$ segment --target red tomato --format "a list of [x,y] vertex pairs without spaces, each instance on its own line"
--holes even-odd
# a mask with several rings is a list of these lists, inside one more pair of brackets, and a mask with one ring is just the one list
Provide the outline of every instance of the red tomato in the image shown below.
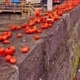
[[44,25],[46,30],[49,26],[48,23],[45,23]]
[[37,30],[38,33],[42,33],[42,30],[40,29]]
[[50,20],[53,22],[54,22],[54,17]]
[[6,48],[5,50],[5,54],[8,55],[13,55],[14,53],[14,49],[10,48]]
[[0,36],[0,41],[2,41],[2,36]]
[[20,38],[22,38],[22,34],[20,33],[18,33],[17,37]]
[[55,14],[57,15],[54,15],[54,21],[55,21],[60,19],[59,15]]
[[40,17],[41,13],[41,10],[36,10],[36,17]]
[[26,46],[21,49],[22,53],[26,53],[31,49],[27,46]]
[[8,63],[9,62],[12,56],[10,55],[6,55],[5,59]]
[[22,28],[20,26],[16,26],[16,30],[20,30]]
[[9,39],[12,35],[13,34],[7,34],[7,36]]
[[25,30],[29,30],[30,28],[28,25],[25,29]]
[[41,25],[41,29],[45,29],[45,26],[43,25]]
[[7,39],[8,37],[9,36],[5,35],[1,37],[3,38],[2,39],[3,41]]
[[27,33],[25,34],[30,34],[30,31],[28,30],[24,31]]
[[3,56],[5,52],[5,48],[1,47],[3,48],[0,48],[0,56]]
[[41,21],[40,17],[39,19],[38,17],[37,22],[40,23]]
[[11,42],[8,40],[4,40],[4,42],[3,40],[4,44],[9,44]]
[[3,36],[8,34],[8,32],[3,32],[2,34]]
[[17,63],[17,59],[15,57],[11,57],[10,59],[10,63],[13,64]]
[[16,26],[12,26],[10,27],[11,31],[12,31],[16,30]]
[[33,33],[32,29],[29,29],[29,33],[32,34]]
[[27,23],[23,23],[21,27],[24,28],[28,27],[27,26]]
[[36,35],[34,36],[35,40],[39,40],[40,38],[40,36],[38,35]]
[[58,15],[61,16],[63,15],[62,11],[58,11]]
[[49,24],[49,27],[53,26],[51,25],[53,24]]
[[12,32],[9,31],[7,35],[9,39],[12,35]]
[[31,27],[36,23],[34,21],[30,21],[29,26]]

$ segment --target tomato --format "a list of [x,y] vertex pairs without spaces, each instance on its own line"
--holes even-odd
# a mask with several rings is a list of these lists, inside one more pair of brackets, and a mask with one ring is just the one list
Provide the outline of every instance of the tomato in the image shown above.
[[40,38],[40,36],[38,35],[36,35],[34,36],[35,40],[39,40]]
[[16,26],[16,30],[20,30],[22,28],[20,26]]
[[10,59],[10,63],[13,64],[17,63],[17,61],[16,57],[11,57]]
[[5,48],[1,47],[0,50],[0,56],[3,56],[5,52]]
[[46,30],[49,26],[48,23],[45,23],[44,25]]
[[42,22],[46,22],[46,17],[44,17],[43,19],[42,17]]
[[41,29],[45,29],[45,26],[43,25],[41,25]]
[[7,36],[9,38],[13,35],[10,33],[8,33]]
[[37,26],[33,26],[33,32],[37,32],[38,29]]
[[12,35],[12,32],[10,30],[7,35],[9,39]]
[[31,29],[29,29],[29,33],[32,34],[33,32],[33,30]]
[[10,55],[6,55],[5,59],[8,63],[9,62],[12,56]]
[[8,37],[9,36],[5,35],[1,37],[3,38],[2,39],[3,41],[7,39]]
[[28,30],[24,31],[27,33],[25,34],[30,34],[30,31]]
[[3,32],[2,34],[3,36],[8,34],[8,32]]
[[29,30],[30,28],[28,25],[25,29],[25,30]]
[[31,49],[27,46],[26,46],[21,49],[22,53],[26,53]]
[[12,26],[10,27],[11,31],[12,31],[16,30],[16,26]]
[[51,25],[53,24],[49,24],[49,27],[53,26]]
[[35,24],[35,22],[31,20],[29,24],[30,28],[31,27]]
[[36,10],[36,17],[40,17],[41,15],[41,10]]
[[17,37],[20,38],[22,38],[22,34],[20,33],[18,33]]
[[59,12],[58,10],[58,15],[61,16],[63,15],[61,14],[63,14],[61,10]]
[[54,21],[59,20],[60,19],[59,15],[54,15]]
[[0,41],[2,41],[2,36],[0,36]]
[[47,29],[49,26],[47,22],[46,23],[41,25],[41,29]]
[[13,55],[14,53],[14,49],[10,48],[6,48],[5,51],[5,55]]
[[42,33],[42,30],[40,29],[37,30],[38,33]]
[[22,28],[26,28],[28,24],[27,23],[23,23],[21,26]]
[[54,22],[54,17],[50,20],[53,22]]
[[41,21],[40,17],[39,19],[38,17],[37,22],[40,23]]
[[32,31],[33,33],[37,32],[37,29],[33,28]]
[[4,44],[9,44],[11,42],[8,40],[4,40],[4,42],[3,40]]
[[35,24],[37,22],[37,18],[35,18],[34,20]]

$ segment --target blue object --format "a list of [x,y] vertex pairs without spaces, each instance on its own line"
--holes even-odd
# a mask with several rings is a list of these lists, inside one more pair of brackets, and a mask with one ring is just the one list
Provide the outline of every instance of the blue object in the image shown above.
[[42,4],[45,5],[43,4],[47,4],[47,0],[42,0]]
[[10,2],[15,3],[20,3],[20,0],[13,0]]

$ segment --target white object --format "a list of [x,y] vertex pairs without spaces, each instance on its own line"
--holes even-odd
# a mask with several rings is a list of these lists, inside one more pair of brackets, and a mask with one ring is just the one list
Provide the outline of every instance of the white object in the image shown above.
[[17,71],[8,79],[11,80],[19,80],[19,69],[16,65],[12,65],[11,68],[15,69]]
[[46,20],[51,21],[51,19],[49,18]]
[[78,69],[78,72],[80,72],[80,69]]
[[30,3],[28,2],[33,3],[40,3],[42,1],[40,0],[26,0],[26,3]]
[[49,11],[53,10],[52,9],[53,0],[47,0],[47,10]]

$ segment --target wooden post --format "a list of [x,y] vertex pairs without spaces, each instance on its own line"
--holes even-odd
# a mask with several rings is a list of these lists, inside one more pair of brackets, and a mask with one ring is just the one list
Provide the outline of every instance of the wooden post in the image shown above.
[[30,17],[31,10],[30,9],[30,5],[31,5],[29,1],[28,6],[28,17]]
[[22,18],[25,18],[26,16],[26,2],[25,1],[21,3],[22,14]]

